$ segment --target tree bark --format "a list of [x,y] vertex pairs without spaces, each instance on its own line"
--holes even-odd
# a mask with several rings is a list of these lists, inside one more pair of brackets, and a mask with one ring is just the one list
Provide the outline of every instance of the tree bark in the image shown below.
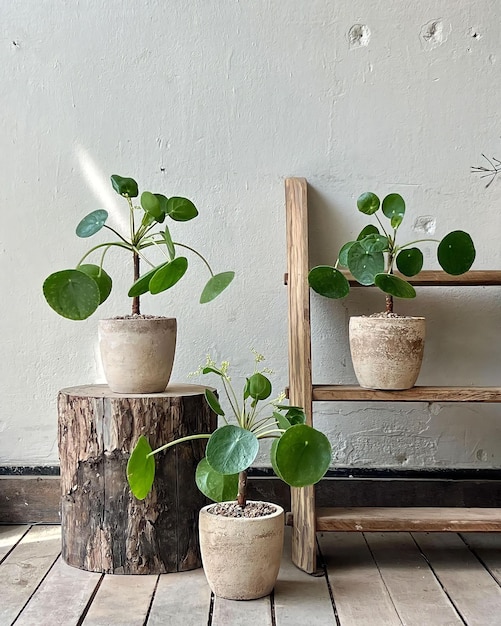
[[208,502],[195,485],[195,470],[199,461],[204,455],[206,440],[198,440],[181,444],[156,455],[156,475],[153,489],[144,501],[139,501],[131,494],[126,477],[126,464],[139,435],[145,435],[154,449],[171,440],[191,434],[213,431],[217,426],[217,418],[205,401],[203,393],[205,388],[197,385],[177,385],[160,394],[125,396],[111,392],[105,384],[61,390],[58,399],[59,421],[58,437],[61,468],[62,506],[61,513],[63,558],[68,564],[85,570],[119,574],[156,574],[194,569],[201,566],[198,539],[198,511]]

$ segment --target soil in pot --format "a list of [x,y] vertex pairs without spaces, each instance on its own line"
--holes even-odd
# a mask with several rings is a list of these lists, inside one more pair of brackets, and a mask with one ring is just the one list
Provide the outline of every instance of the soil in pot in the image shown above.
[[271,593],[277,579],[283,548],[284,526],[284,512],[282,508],[272,503],[250,501],[244,509],[235,502],[230,502],[208,505],[200,511],[199,522],[200,544],[203,567],[211,590],[219,597],[235,600],[247,600],[260,598]]

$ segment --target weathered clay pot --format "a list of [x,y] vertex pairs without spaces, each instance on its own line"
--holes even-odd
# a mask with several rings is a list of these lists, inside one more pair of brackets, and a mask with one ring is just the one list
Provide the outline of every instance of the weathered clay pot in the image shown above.
[[99,345],[104,372],[108,385],[112,391],[119,393],[155,393],[164,391],[169,381],[174,361],[177,331],[177,323],[175,318],[131,318],[99,320]]
[[425,317],[350,317],[349,330],[350,348],[354,370],[360,386],[366,388],[386,390],[407,389],[413,387],[419,374],[423,356],[425,333]]
[[199,529],[202,563],[209,586],[216,596],[234,600],[248,600],[260,598],[271,593],[278,575],[283,548],[284,528],[284,510],[277,505],[273,505],[276,509],[275,513],[262,517],[249,518],[241,517],[226,517],[208,512],[213,505],[209,505],[201,509],[199,516]]

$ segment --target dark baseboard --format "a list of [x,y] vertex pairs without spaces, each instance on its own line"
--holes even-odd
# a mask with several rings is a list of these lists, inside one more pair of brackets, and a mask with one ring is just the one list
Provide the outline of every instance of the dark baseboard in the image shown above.
[[[330,471],[316,487],[317,506],[416,506],[501,507],[501,469],[480,470],[460,469],[412,470],[349,468],[341,468]],[[0,467],[0,523],[59,523],[59,469],[56,465],[35,467]],[[290,510],[290,489],[266,468],[252,468],[249,478],[249,498],[277,502],[286,509]]]

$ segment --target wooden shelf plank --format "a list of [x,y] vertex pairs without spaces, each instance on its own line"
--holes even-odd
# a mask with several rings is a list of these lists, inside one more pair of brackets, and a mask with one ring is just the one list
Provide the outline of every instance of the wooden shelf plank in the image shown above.
[[365,389],[355,385],[313,385],[313,401],[344,401],[407,402],[472,402],[495,403],[501,402],[501,387],[442,386],[416,386],[411,389],[392,391]]
[[418,532],[488,532],[501,531],[501,508],[419,507],[371,507],[339,508],[317,508],[316,527],[317,531],[349,531],[378,532],[393,531]]
[[[501,270],[471,270],[459,276],[452,276],[441,270],[423,270],[417,276],[409,278],[397,272],[395,274],[415,286],[431,286],[435,287],[446,286],[501,286]],[[351,287],[364,287],[354,279],[349,272],[344,271],[345,276],[348,278]],[[288,272],[284,277],[284,284],[288,285]],[[366,288],[372,286],[365,286]]]

